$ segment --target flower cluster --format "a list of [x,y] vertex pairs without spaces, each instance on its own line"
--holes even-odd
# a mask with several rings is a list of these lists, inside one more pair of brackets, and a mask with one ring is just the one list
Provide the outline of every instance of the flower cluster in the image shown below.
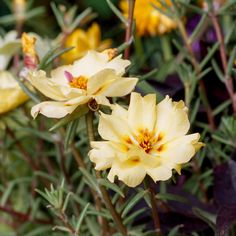
[[[138,80],[137,78],[121,77],[125,72],[125,68],[130,65],[130,61],[122,59],[120,55],[113,58],[114,50],[106,50],[100,53],[93,51],[89,51],[84,57],[76,61],[72,65],[62,66],[51,71],[51,77],[47,77],[46,72],[41,70],[32,70],[28,75],[28,79],[32,85],[47,97],[55,101],[46,101],[34,106],[31,113],[34,118],[40,113],[51,118],[61,118],[73,112],[76,108],[93,100],[98,104],[106,105],[111,107],[112,111],[111,115],[101,113],[99,122],[98,131],[101,137],[107,141],[96,141],[91,143],[93,149],[89,153],[90,160],[95,163],[96,170],[105,170],[110,168],[108,179],[113,183],[116,176],[126,184],[131,187],[135,187],[141,183],[147,174],[155,181],[170,179],[173,168],[179,173],[183,164],[189,161],[203,144],[197,140],[201,137],[198,133],[187,135],[190,125],[188,118],[187,111],[183,101],[177,102],[173,102],[168,96],[160,103],[156,106],[156,94],[150,94],[143,97],[140,94],[132,92]],[[121,97],[131,93],[131,96],[131,100],[128,110],[117,104],[111,104],[107,97]]]

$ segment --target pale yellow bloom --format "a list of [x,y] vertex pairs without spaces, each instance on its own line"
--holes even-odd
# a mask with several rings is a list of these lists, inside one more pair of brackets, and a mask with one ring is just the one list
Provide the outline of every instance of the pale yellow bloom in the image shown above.
[[71,63],[75,60],[80,58],[85,55],[88,50],[93,50],[102,51],[110,47],[111,45],[111,41],[112,40],[108,39],[101,41],[101,31],[99,26],[97,23],[93,23],[92,25],[87,31],[80,29],[75,30],[73,33],[68,36],[65,42],[65,48],[74,47],[73,49],[68,52],[63,54],[61,58],[67,63]]
[[[156,0],[136,0],[135,2],[134,17],[136,24],[137,34],[140,36],[146,35],[150,35],[152,36],[166,33],[176,28],[176,24],[175,21],[163,14],[153,7],[156,6],[165,11],[165,9],[163,5],[161,5],[160,1]],[[128,0],[121,0],[120,6],[126,17],[128,16]],[[165,1],[167,5],[171,6],[171,0],[167,0]]]
[[12,74],[6,71],[0,71],[0,114],[7,112],[14,109],[18,106],[24,102],[28,99],[27,95],[24,93],[16,81],[13,77]]
[[186,135],[190,126],[187,114],[187,110],[183,101],[177,102],[173,102],[168,96],[156,106],[156,94],[150,94],[144,97],[137,93],[132,93],[130,104],[128,110],[125,109],[118,104],[114,105],[111,115],[101,113],[99,122],[98,131],[101,136],[105,141],[100,141],[90,142],[93,148],[89,153],[90,160],[96,164],[95,169],[100,170],[105,170],[110,168],[108,179],[113,183],[116,176],[127,185],[131,187],[135,187],[141,183],[147,174],[155,181],[161,181],[168,180],[172,175],[172,168],[180,173],[181,165],[188,162],[193,157],[196,152],[203,144],[198,141],[201,136],[197,133]]
[[23,92],[18,84],[10,72],[6,71],[6,69],[12,57],[20,48],[20,41],[16,39],[17,35],[16,31],[11,31],[6,34],[4,38],[0,38],[0,114],[2,114],[11,110],[12,110],[27,100],[28,98],[24,92]]
[[76,61],[71,65],[63,66],[51,71],[51,78],[47,77],[46,72],[41,70],[29,72],[28,79],[32,85],[47,97],[53,100],[40,103],[33,107],[31,113],[33,117],[36,117],[39,112],[48,117],[55,118],[61,118],[71,113],[80,105],[85,104],[94,99],[95,99],[98,104],[110,105],[109,101],[106,97],[120,97],[129,94],[134,88],[138,80],[137,78],[130,78],[122,77],[125,71],[125,69],[130,63],[130,61],[121,59],[121,54],[111,60],[107,51],[101,53],[94,51],[89,51],[86,56]]

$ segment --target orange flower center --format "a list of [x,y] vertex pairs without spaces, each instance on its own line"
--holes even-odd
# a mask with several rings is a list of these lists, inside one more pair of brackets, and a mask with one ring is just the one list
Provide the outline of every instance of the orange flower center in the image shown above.
[[87,90],[87,85],[88,79],[84,76],[78,76],[80,77],[76,77],[72,79],[69,83],[71,87],[80,89]]
[[144,129],[146,130],[141,130],[139,135],[138,135],[136,139],[137,139],[138,142],[140,147],[144,149],[147,154],[157,142],[157,138],[155,137],[154,132],[149,132],[148,129]]

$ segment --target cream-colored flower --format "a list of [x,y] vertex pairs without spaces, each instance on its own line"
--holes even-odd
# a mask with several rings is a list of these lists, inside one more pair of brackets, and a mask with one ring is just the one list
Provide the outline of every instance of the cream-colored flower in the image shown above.
[[180,173],[181,165],[188,162],[192,158],[196,152],[203,144],[198,141],[201,136],[197,133],[186,135],[190,126],[187,114],[187,110],[183,101],[177,102],[173,102],[168,96],[156,106],[156,95],[150,94],[144,97],[137,93],[132,93],[128,111],[119,105],[115,104],[111,115],[101,114],[98,128],[98,132],[105,141],[96,141],[91,143],[93,148],[89,153],[90,160],[96,164],[95,169],[100,170],[104,170],[110,168],[108,179],[113,183],[116,176],[127,185],[131,187],[135,187],[141,183],[147,174],[155,181],[161,181],[168,180],[172,175],[172,168]]
[[0,114],[7,112],[14,109],[15,108],[24,102],[28,99],[27,95],[24,93],[16,81],[13,77],[12,74],[7,71],[0,71]]
[[110,105],[109,101],[106,97],[120,97],[129,94],[134,88],[138,80],[137,78],[130,78],[122,77],[125,71],[125,68],[131,63],[127,60],[123,60],[120,55],[112,59],[109,57],[109,53],[105,51],[101,53],[93,51],[89,51],[86,56],[76,61],[71,65],[63,66],[51,71],[51,78],[47,77],[46,72],[41,70],[29,72],[28,79],[32,85],[47,97],[53,100],[40,103],[33,107],[31,113],[34,118],[39,113],[51,118],[61,118],[71,113],[80,105],[85,104],[94,99],[95,99],[98,104]]

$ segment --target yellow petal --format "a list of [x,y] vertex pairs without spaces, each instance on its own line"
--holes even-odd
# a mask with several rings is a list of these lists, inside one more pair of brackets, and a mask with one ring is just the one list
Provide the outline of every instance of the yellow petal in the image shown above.
[[17,88],[13,89],[9,89],[1,90],[0,88],[0,114],[2,114],[6,112],[10,111],[14,109],[23,103],[28,100],[28,96],[20,89],[22,88]]
[[98,24],[97,23],[93,23],[91,27],[88,30],[87,35],[87,39],[89,42],[90,49],[97,49],[99,46],[99,44],[101,40],[101,32]]
[[118,116],[125,118],[123,119],[128,119],[128,111],[124,108],[121,106],[117,104],[113,104],[115,105],[112,105],[112,115],[116,116],[120,117]]
[[164,140],[167,141],[180,137],[186,134],[189,129],[190,125],[187,114],[187,110],[185,106],[184,107],[182,102],[179,103],[175,103],[167,96],[164,100],[157,105],[157,115],[156,128],[157,132],[160,132],[164,134]]
[[0,114],[7,112],[14,109],[27,100],[28,100],[28,97],[22,90],[12,75],[12,74],[6,71],[0,71]]
[[90,78],[89,78],[87,86],[89,88],[87,89],[89,94],[97,95],[102,94],[103,91],[106,90],[110,83],[114,83],[112,82],[116,79],[116,75],[114,70],[110,69],[105,69],[100,71]]
[[38,104],[31,108],[31,115],[32,115],[34,119],[40,113],[50,118],[61,118],[67,115],[68,114],[70,114],[76,109],[77,105],[71,106],[66,106],[65,103],[61,102],[47,101]]
[[165,163],[169,163],[182,164],[186,163],[195,155],[196,151],[196,147],[198,147],[200,143],[198,141],[200,137],[199,133],[194,133],[194,134],[183,136],[172,141],[166,144],[165,145],[165,150],[160,154],[163,162]]
[[167,166],[161,165],[163,166],[161,166],[154,168],[147,169],[147,174],[152,178],[154,182],[159,181],[165,181],[171,178],[172,174],[172,169]]
[[104,170],[111,167],[113,160],[115,156],[114,150],[110,147],[109,142],[91,142],[91,145],[93,149],[88,154],[91,161],[95,163],[95,169],[98,170]]
[[109,60],[109,58],[108,53],[101,53],[94,51],[88,51],[88,53],[82,58],[81,59],[74,62],[72,70],[70,71],[73,75],[73,76],[77,77],[82,75],[89,78],[93,76],[100,71],[106,69],[112,69],[116,71],[116,74],[120,75],[124,73],[125,72],[125,68],[130,64],[130,61],[121,59],[121,55],[118,56],[111,60]]
[[60,89],[60,87],[47,77],[45,72],[40,70],[41,71],[32,71],[28,74],[27,78],[29,81],[33,86],[47,97],[56,100],[61,101],[65,100],[66,97],[63,95]]
[[154,94],[150,94],[143,97],[140,94],[136,93],[132,93],[131,96],[130,105],[128,111],[128,119],[130,127],[134,127],[133,128],[134,131],[138,131],[141,129],[147,129],[150,131],[152,131],[155,125],[156,119],[156,95]]
[[116,176],[117,176],[119,180],[123,181],[127,186],[131,187],[135,187],[142,183],[143,180],[146,174],[146,172],[142,165],[137,164],[131,165],[129,163],[123,162],[125,163],[115,162],[112,166],[109,172],[108,177],[109,181],[114,182],[115,175]]
[[127,135],[129,135],[130,131],[128,124],[124,119],[124,118],[113,116],[106,115],[102,113],[100,117],[98,129],[98,131],[102,138],[106,140],[110,140],[116,142],[122,142],[122,138]]
[[121,97],[126,95],[132,92],[134,89],[138,81],[138,79],[137,78],[133,78],[129,77],[129,78],[124,77],[120,77],[116,76],[116,78],[114,82],[109,84],[106,90],[103,91],[105,92],[102,92],[103,95],[109,97]]

